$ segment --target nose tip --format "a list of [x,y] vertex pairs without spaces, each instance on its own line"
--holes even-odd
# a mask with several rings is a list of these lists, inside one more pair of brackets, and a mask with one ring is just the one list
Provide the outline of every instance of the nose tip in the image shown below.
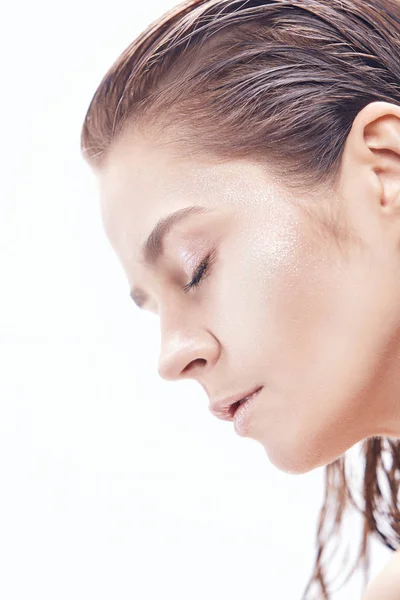
[[179,371],[180,371],[178,361],[176,356],[168,355],[170,356],[163,356],[159,359],[158,368],[158,373],[161,378],[168,381],[176,380],[179,376]]
[[170,367],[164,362],[159,362],[157,371],[158,371],[159,378],[160,377],[165,380],[174,380],[175,378],[172,374]]
[[160,377],[167,380],[173,380],[187,378],[191,378],[196,379],[202,375],[206,367],[208,370],[216,364],[219,356],[219,345],[214,336],[210,334],[206,329],[200,328],[194,332],[192,330],[183,332],[175,330],[174,334],[163,337],[159,356],[158,367],[158,372]]

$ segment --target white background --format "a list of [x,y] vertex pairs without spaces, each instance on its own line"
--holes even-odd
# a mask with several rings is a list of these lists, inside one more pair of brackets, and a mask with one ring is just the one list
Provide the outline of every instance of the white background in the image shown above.
[[[1,125],[0,275],[0,596],[2,600],[126,600],[130,599],[219,600],[299,600],[314,564],[317,520],[323,497],[324,468],[299,476],[284,474],[271,465],[260,443],[235,435],[233,424],[216,420],[208,410],[208,399],[196,381],[166,382],[157,375],[159,336],[156,317],[135,311],[124,274],[102,230],[95,180],[80,154],[80,131],[88,105],[103,75],[123,50],[151,22],[176,3],[167,0],[148,3],[83,1],[49,3],[42,1],[7,4],[1,19]],[[371,578],[392,555],[381,545],[373,541]],[[332,597],[336,600],[360,598],[361,574]],[[357,551],[361,533],[361,523],[353,516],[345,531]]]

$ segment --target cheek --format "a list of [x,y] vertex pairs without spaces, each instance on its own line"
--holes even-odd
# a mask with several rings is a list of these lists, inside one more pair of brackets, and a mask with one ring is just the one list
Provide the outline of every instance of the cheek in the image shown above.
[[333,261],[328,262],[324,256],[315,256],[307,261],[307,268],[298,262],[297,269],[289,269],[276,288],[281,300],[269,315],[270,323],[266,353],[271,382],[263,407],[254,426],[255,437],[263,441],[272,461],[281,469],[296,472],[306,472],[311,469],[331,462],[370,432],[371,423],[369,407],[376,397],[376,383],[384,385],[384,361],[398,318],[393,297],[393,286],[387,273],[383,273],[375,266],[355,261],[344,267]]
[[232,244],[221,251],[217,276],[210,287],[212,295],[206,296],[214,329],[229,353],[236,369],[244,371],[242,381],[248,381],[248,377],[256,377],[257,381],[265,381],[276,374],[274,362],[278,349],[280,353],[278,368],[285,364],[286,345],[290,347],[297,334],[292,322],[294,315],[299,316],[299,308],[293,299],[300,293],[300,283],[306,288],[304,276],[297,270],[302,261],[298,257],[298,235],[294,226],[287,224],[268,228],[266,224],[253,231],[249,239],[248,228],[241,236],[237,236]]
[[359,377],[366,376],[365,369],[371,367],[370,361],[383,350],[393,327],[393,321],[387,318],[393,302],[385,275],[381,275],[378,269],[365,263],[354,261],[343,267],[333,256],[329,261],[327,255],[315,255],[311,256],[300,256],[277,284],[276,290],[279,303],[271,317],[277,339],[276,356],[284,357],[285,369],[294,386],[303,378],[313,380],[322,387],[329,373],[333,376],[330,384],[340,383],[334,375],[344,375],[350,379],[358,373]]

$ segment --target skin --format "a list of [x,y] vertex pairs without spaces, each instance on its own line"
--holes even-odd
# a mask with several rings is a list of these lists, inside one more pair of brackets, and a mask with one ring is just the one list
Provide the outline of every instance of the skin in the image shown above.
[[[260,442],[274,466],[287,473],[301,474],[334,461],[357,442],[372,436],[400,437],[400,161],[400,107],[386,102],[374,102],[365,107],[356,117],[344,148],[338,190],[317,194],[291,194],[269,171],[248,159],[225,162],[190,160],[190,155],[177,159],[143,134],[131,131],[114,144],[105,167],[96,173],[100,185],[101,211],[105,232],[125,272],[130,288],[137,285],[150,297],[143,308],[158,314],[161,333],[159,375],[167,380],[194,379],[202,386],[209,398],[221,398],[264,385],[245,435]],[[197,204],[214,210],[209,215],[195,215],[170,232],[165,241],[165,254],[152,269],[141,264],[140,247],[158,220],[174,210]],[[190,281],[197,265],[213,250],[216,258],[199,286],[185,293],[182,288]],[[328,215],[340,215],[342,229],[352,234],[337,242],[326,225]],[[385,599],[382,591],[390,579],[381,576],[374,590],[369,586],[366,600]],[[398,552],[396,565],[400,571],[400,561]]]
[[362,600],[400,600],[400,551],[396,551],[382,570],[378,574],[368,585]]
[[[222,398],[263,384],[260,401],[245,435],[261,442],[271,462],[284,472],[300,474],[331,462],[360,440],[377,434],[400,438],[400,247],[400,106],[377,101],[365,107],[356,117],[347,139],[342,160],[339,191],[327,198],[293,197],[262,167],[246,159],[219,164],[177,159],[138,133],[127,135],[115,145],[104,168],[96,174],[100,185],[101,211],[105,232],[125,271],[130,286],[140,286],[150,297],[144,308],[158,314],[161,331],[160,376],[168,380],[196,379],[210,397]],[[216,210],[206,216],[193,216],[173,230],[165,239],[165,254],[155,268],[145,268],[140,261],[140,246],[160,217],[192,203]],[[337,206],[352,237],[339,248],[329,233],[312,214],[328,205]],[[186,293],[181,288],[190,281],[195,266],[213,249],[218,256],[200,285]]]

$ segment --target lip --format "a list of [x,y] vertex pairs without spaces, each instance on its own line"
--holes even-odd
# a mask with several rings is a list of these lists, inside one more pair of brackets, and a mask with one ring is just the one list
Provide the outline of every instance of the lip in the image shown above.
[[219,419],[227,421],[233,421],[235,412],[237,407],[232,406],[247,396],[249,396],[264,387],[259,385],[252,388],[247,391],[243,392],[221,399],[217,400],[215,399],[210,401],[209,408],[210,412]]

